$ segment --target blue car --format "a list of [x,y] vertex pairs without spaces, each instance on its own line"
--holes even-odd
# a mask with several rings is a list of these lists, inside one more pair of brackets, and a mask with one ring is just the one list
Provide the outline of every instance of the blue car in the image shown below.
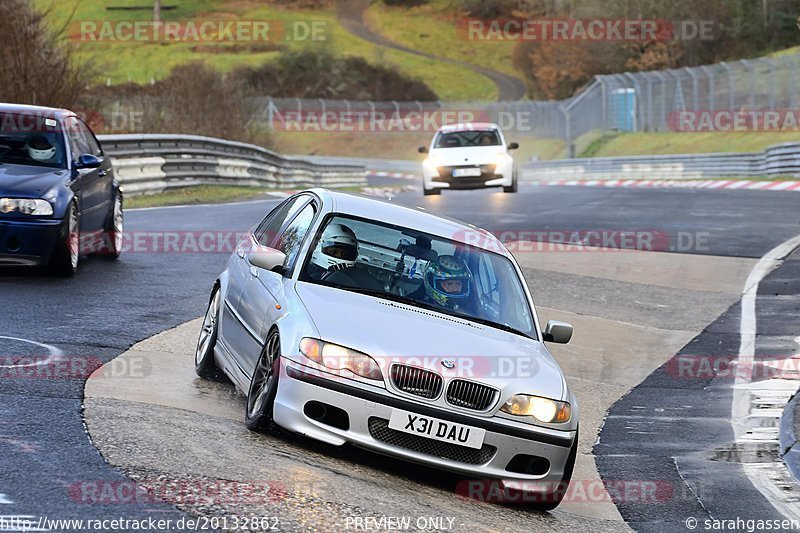
[[81,254],[98,253],[113,260],[120,256],[123,237],[123,200],[119,185],[115,178],[110,158],[106,157],[95,135],[79,116],[68,110],[29,106],[0,104],[0,266],[43,266],[58,274],[69,276],[76,272]]

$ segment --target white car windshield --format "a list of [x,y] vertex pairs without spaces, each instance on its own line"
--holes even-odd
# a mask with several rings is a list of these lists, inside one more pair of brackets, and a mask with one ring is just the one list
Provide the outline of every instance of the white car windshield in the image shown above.
[[444,132],[438,133],[434,147],[438,149],[443,148],[452,148],[482,146],[501,146],[500,136],[496,130],[471,130],[469,131]]
[[534,338],[536,333],[532,312],[520,277],[511,261],[502,255],[441,237],[398,226],[336,214],[328,218],[318,232],[300,277],[304,281],[372,295],[465,318]]

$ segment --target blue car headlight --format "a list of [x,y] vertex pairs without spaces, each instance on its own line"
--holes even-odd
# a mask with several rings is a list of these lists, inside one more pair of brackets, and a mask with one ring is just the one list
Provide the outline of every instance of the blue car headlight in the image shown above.
[[4,214],[11,213],[19,213],[27,215],[44,216],[48,216],[53,215],[53,207],[51,203],[42,199],[26,199],[0,198],[0,213]]

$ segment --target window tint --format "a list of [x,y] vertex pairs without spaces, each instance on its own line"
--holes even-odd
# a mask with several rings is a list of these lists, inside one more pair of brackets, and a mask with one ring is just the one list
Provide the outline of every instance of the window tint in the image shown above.
[[66,129],[73,160],[77,160],[81,154],[92,153],[88,142],[86,139],[82,129],[82,125],[78,120],[73,117],[69,117],[65,122]]
[[303,195],[296,198],[290,199],[270,213],[262,222],[256,231],[255,236],[258,243],[263,246],[271,247],[277,235],[284,223],[300,210],[309,200],[308,196]]
[[84,137],[89,148],[89,153],[98,157],[104,155],[98,141],[86,124],[81,121],[79,124],[83,137]]
[[315,211],[313,204],[309,204],[304,208],[286,228],[280,236],[275,247],[279,250],[286,254],[287,258],[285,265],[290,268],[293,265],[305,237],[313,222]]

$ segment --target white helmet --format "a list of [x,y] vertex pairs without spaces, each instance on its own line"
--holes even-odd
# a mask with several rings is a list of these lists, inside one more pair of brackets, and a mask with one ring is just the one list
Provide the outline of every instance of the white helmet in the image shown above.
[[37,135],[30,140],[27,145],[27,150],[31,159],[41,162],[48,161],[54,158],[56,154],[56,148],[44,135]]
[[358,242],[355,233],[347,226],[340,224],[330,224],[325,229],[319,244],[312,255],[311,262],[316,265],[326,270],[335,270],[355,266],[358,255]]

